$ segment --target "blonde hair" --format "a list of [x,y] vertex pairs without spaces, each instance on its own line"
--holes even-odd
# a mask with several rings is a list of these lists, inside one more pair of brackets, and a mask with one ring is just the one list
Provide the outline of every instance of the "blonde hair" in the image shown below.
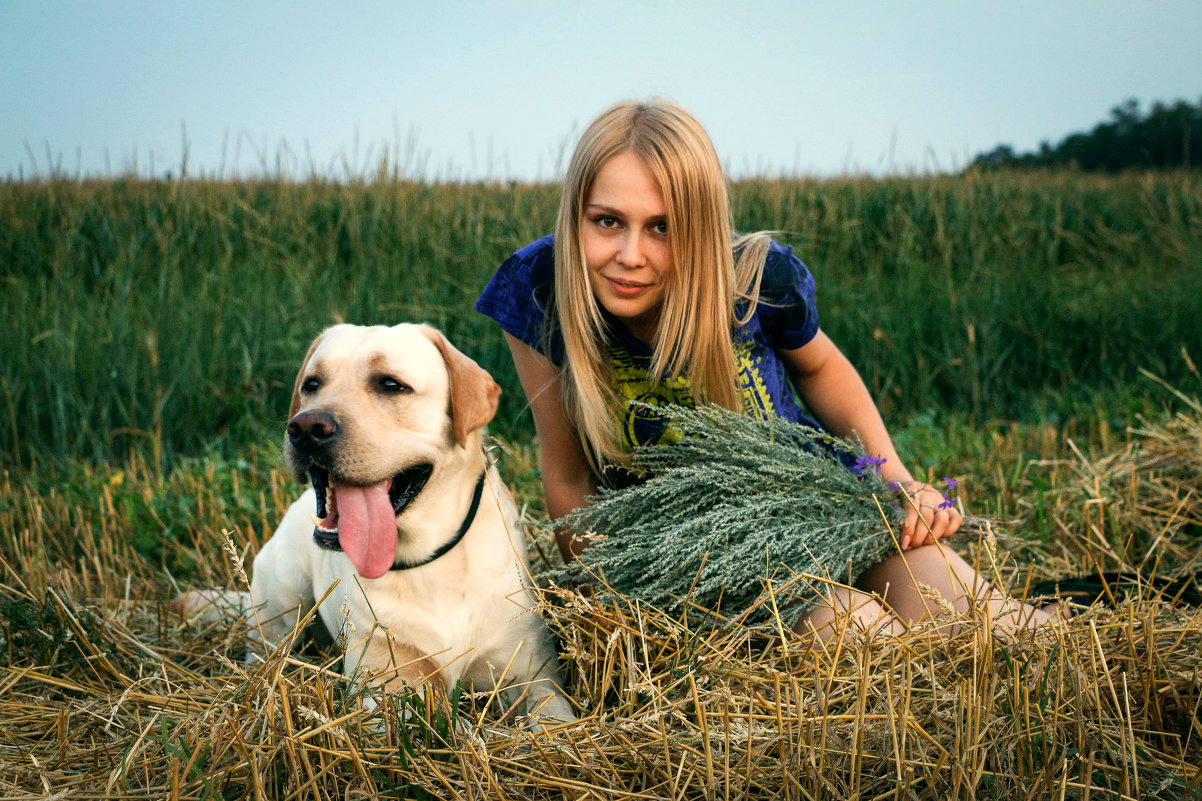
[[[601,476],[604,462],[625,463],[629,456],[619,445],[618,400],[607,350],[606,326],[591,288],[580,235],[584,206],[600,168],[612,157],[629,151],[637,155],[655,176],[667,210],[668,239],[675,265],[660,312],[650,369],[652,380],[689,376],[695,400],[739,411],[742,405],[731,336],[733,327],[745,324],[753,312],[770,240],[764,232],[733,240],[729,199],[721,166],[709,136],[699,122],[675,102],[657,99],[644,102],[622,101],[601,114],[582,134],[567,170],[556,226],[554,294],[557,320],[566,350],[561,377],[566,415],[580,436],[592,467]],[[742,298],[750,300],[745,317],[736,320],[735,303]]]

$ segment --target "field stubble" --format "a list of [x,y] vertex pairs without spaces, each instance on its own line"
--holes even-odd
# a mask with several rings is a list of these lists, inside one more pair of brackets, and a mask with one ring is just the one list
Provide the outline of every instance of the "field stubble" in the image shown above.
[[[238,587],[238,569],[227,548],[248,564],[296,490],[273,449],[253,449],[241,460],[183,460],[165,474],[140,457],[100,469],[76,460],[35,476],[6,474],[0,484],[0,556],[4,575],[0,627],[0,714],[6,735],[0,750],[0,797],[130,798],[767,797],[1186,798],[1197,794],[1202,777],[1202,614],[1143,591],[1112,609],[1094,606],[1044,638],[999,633],[976,611],[962,618],[960,633],[947,638],[922,624],[895,641],[822,647],[803,641],[782,642],[737,626],[719,630],[634,605],[550,589],[544,614],[560,640],[569,694],[580,704],[583,722],[531,737],[483,695],[448,696],[427,686],[364,708],[336,673],[337,652],[310,645],[295,655],[275,651],[258,665],[242,666],[243,637],[235,625],[189,628],[166,610],[177,583]],[[1001,463],[996,479],[983,475],[973,499],[1008,516],[997,539],[956,544],[1017,595],[1033,579],[1095,569],[1124,569],[1165,576],[1197,564],[1202,486],[1202,404],[1161,422],[1148,422],[1100,453],[1039,426],[1020,426],[979,442],[971,457]],[[522,501],[537,518],[538,488],[530,444],[504,445],[503,464]],[[553,549],[546,539],[531,543],[536,564]],[[1022,556],[1014,563],[1003,552],[1011,545]]]

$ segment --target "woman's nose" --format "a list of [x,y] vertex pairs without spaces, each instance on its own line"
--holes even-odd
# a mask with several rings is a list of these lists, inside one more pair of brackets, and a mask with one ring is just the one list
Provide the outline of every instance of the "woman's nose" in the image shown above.
[[629,267],[638,267],[643,265],[645,260],[638,232],[632,230],[625,235],[617,255],[617,260],[621,265]]

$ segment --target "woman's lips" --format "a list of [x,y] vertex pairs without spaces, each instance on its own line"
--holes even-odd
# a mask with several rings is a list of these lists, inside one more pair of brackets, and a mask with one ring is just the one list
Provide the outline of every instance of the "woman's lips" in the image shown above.
[[617,280],[612,278],[606,278],[606,279],[614,291],[618,294],[623,296],[630,297],[637,295],[646,290],[650,285]]

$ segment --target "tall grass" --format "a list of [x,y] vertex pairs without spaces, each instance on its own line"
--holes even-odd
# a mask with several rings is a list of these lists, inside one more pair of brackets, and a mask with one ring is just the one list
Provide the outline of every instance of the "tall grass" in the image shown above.
[[1129,176],[1105,178],[1069,174],[969,175],[905,181],[820,183],[779,182],[743,184],[735,196],[741,217],[785,232],[817,274],[823,324],[857,364],[877,396],[896,409],[965,409],[981,417],[1020,417],[1036,403],[1080,399],[1097,390],[1129,382],[1140,365],[1160,374],[1183,375],[1180,347],[1196,351],[1202,337],[1202,181],[1196,176]]
[[[161,464],[181,454],[240,451],[249,442],[276,438],[298,361],[312,335],[333,322],[387,323],[421,319],[439,326],[496,376],[506,391],[495,429],[514,439],[530,436],[532,425],[497,328],[469,308],[494,268],[510,251],[551,230],[557,201],[555,185],[372,183],[53,181],[0,184],[0,451],[19,464],[60,455],[106,460],[137,449]],[[1094,393],[1127,385],[1141,366],[1173,380],[1185,370],[1180,351],[1202,352],[1202,179],[1195,175],[967,175],[958,177],[831,181],[745,181],[732,187],[738,229],[772,229],[795,247],[817,276],[822,324],[859,367],[887,414],[962,412],[977,418],[1037,418],[1063,407],[1073,412]]]

